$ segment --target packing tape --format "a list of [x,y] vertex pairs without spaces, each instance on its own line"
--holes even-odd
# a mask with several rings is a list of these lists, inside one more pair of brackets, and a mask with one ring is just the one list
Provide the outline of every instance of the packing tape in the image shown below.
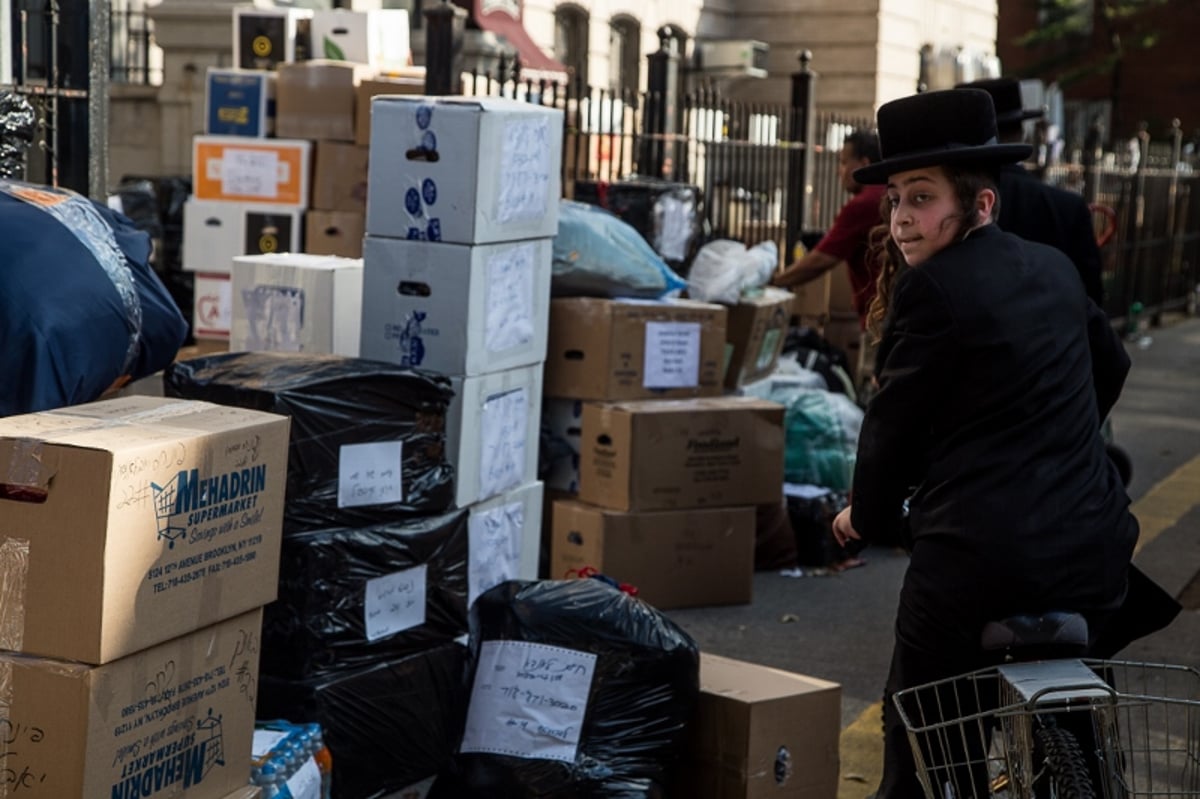
[[0,483],[15,487],[36,488],[44,488],[43,475],[43,441],[31,438],[12,439],[12,449],[8,464],[0,478]]
[[29,540],[8,537],[0,546],[0,650],[18,651],[22,650],[25,619],[25,607],[27,579],[29,564]]

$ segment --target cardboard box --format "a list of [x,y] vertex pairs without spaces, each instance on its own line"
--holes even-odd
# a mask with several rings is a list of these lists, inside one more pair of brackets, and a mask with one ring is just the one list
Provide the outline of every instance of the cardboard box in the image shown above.
[[192,323],[192,333],[195,339],[227,342],[230,336],[232,321],[232,286],[230,274],[197,272],[194,279]]
[[542,386],[541,364],[470,377],[451,376],[451,387],[455,393],[446,416],[446,433],[448,457],[455,470],[456,506],[462,508],[537,480],[538,441]]
[[665,510],[779,503],[782,497],[784,456],[783,405],[746,396],[684,400],[636,401],[604,404],[588,403],[583,407],[580,500],[615,510]]
[[365,215],[368,189],[368,164],[369,148],[343,142],[321,141],[316,144],[315,164],[311,208],[319,210],[337,210],[354,212]]
[[458,97],[408,97],[383,95],[372,99],[370,181],[372,195],[368,200],[367,232],[373,236],[477,244],[551,237],[557,235],[561,177],[562,111],[530,103],[498,98]]
[[664,301],[614,300],[590,298],[561,298],[552,300],[550,307],[549,345],[546,362],[546,395],[594,400],[621,400],[656,397],[671,398],[718,395],[722,392],[725,355],[727,311],[724,306],[681,300]]
[[280,63],[307,60],[310,56],[308,41],[313,10],[300,8],[276,8],[246,5],[233,7],[233,64],[235,68],[263,70],[274,70]]
[[579,489],[579,470],[581,446],[583,401],[573,399],[544,397],[542,407],[540,453],[544,481],[548,489],[577,494]]
[[847,263],[841,262],[834,269],[827,273],[829,277],[829,294],[828,311],[833,314],[842,313],[856,313],[856,308],[854,302],[854,292],[850,281]]
[[262,799],[262,788],[255,786],[246,786],[237,790],[225,797],[225,799]]
[[189,198],[184,203],[184,231],[182,259],[183,270],[230,274],[234,257],[280,252],[300,252],[302,241],[303,210],[274,206],[232,202],[199,201]]
[[543,484],[536,481],[471,506],[468,517],[468,608],[482,592],[509,579],[537,580],[544,497]]
[[336,61],[317,60],[280,65],[277,70],[277,95],[276,126],[277,134],[280,138],[354,141],[355,104],[355,91],[358,81],[370,74],[365,66]]
[[311,141],[283,139],[254,140],[243,137],[211,136],[197,136],[193,137],[192,170],[194,199],[278,205],[302,209],[308,205],[310,177]]
[[841,718],[841,687],[836,683],[702,652],[700,664],[701,693],[695,717],[691,725],[674,795],[726,799],[833,799],[838,795]]
[[314,57],[364,64],[376,69],[405,68],[411,63],[410,24],[407,10],[393,9],[358,11],[336,8],[332,10],[319,10],[314,13],[312,21],[312,44]]
[[361,259],[365,232],[365,214],[345,211],[327,211],[309,210],[305,217],[305,240],[304,251],[311,254],[332,255],[349,258]]
[[239,789],[247,782],[254,722],[262,611],[255,610],[104,665],[94,666],[4,653],[0,658],[5,678],[5,721],[11,740],[7,743],[6,768],[13,795],[41,799],[172,796],[181,799],[211,799]]
[[791,315],[804,318],[820,318],[828,315],[829,309],[831,274],[827,272],[819,278],[802,285],[790,287],[793,298]]
[[0,483],[22,491],[0,500],[0,537],[6,588],[4,649],[89,663],[105,663],[273,601],[276,595],[289,428],[286,417],[203,403],[133,396],[0,420]]
[[576,501],[560,500],[554,503],[550,578],[563,579],[585,567],[593,567],[612,579],[637,586],[639,597],[660,609],[746,604],[752,601],[756,515],[753,507],[626,513],[610,511]]
[[361,146],[367,146],[370,142],[371,112],[371,102],[373,97],[380,94],[391,95],[424,95],[425,91],[424,67],[404,70],[412,74],[408,77],[383,77],[361,81],[356,89],[355,116],[355,143]]
[[362,260],[292,253],[241,257],[234,259],[232,278],[232,313],[230,351],[274,351],[328,353],[357,357],[361,313],[363,270]]
[[230,135],[252,137],[265,137],[274,135],[275,111],[275,73],[257,70],[223,69],[211,67],[206,72],[206,90],[205,133],[215,135]]
[[727,339],[729,347],[729,359],[725,374],[725,388],[734,389],[770,374],[775,369],[787,335],[793,299],[789,292],[779,289],[768,288],[755,297],[745,297],[736,305],[729,308],[727,328]]
[[454,375],[476,375],[544,362],[546,355],[552,262],[551,239],[530,240],[478,246],[469,246],[389,239],[368,235],[364,242],[364,288],[361,356]]
[[822,335],[828,342],[846,354],[851,370],[856,367],[862,348],[863,331],[857,312],[833,312],[823,326]]

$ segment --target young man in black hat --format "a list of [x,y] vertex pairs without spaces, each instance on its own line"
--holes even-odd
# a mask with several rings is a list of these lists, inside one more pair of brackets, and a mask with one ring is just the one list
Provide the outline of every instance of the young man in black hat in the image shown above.
[[[833,521],[839,544],[855,538],[886,539],[901,522],[902,504],[908,497],[911,556],[899,600],[894,654],[885,697],[885,764],[879,799],[914,799],[923,795],[904,727],[890,697],[899,690],[996,664],[1002,656],[981,649],[980,635],[986,623],[1022,613],[1062,610],[1083,614],[1097,640],[1125,600],[1138,527],[1119,476],[1106,455],[1099,424],[1119,395],[1131,362],[1101,311],[1088,299],[1070,261],[1059,250],[1005,233],[993,223],[998,203],[996,167],[1028,157],[1029,145],[998,142],[992,99],[982,90],[962,89],[921,94],[884,104],[877,113],[883,160],[854,172],[857,182],[887,185],[890,239],[872,318],[884,321],[875,372],[880,388],[868,407],[860,434],[851,505]],[[958,786],[956,799],[973,795],[976,786]]]
[[[1000,167],[998,187],[1002,200],[998,223],[1001,229],[1029,240],[1054,246],[1064,252],[1074,264],[1083,282],[1088,296],[1098,305],[1103,306],[1102,258],[1097,244],[1091,210],[1080,195],[1045,184],[1020,164],[1005,164]],[[1011,78],[996,78],[961,84],[956,88],[974,88],[989,92],[995,107],[999,141],[1019,144],[1024,138],[1023,121],[1043,117],[1042,110],[1024,109],[1018,80]]]

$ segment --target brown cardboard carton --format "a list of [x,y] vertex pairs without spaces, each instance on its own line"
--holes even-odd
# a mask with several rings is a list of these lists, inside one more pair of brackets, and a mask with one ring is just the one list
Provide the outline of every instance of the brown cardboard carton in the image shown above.
[[725,388],[734,389],[770,374],[775,369],[786,338],[793,298],[789,292],[780,289],[768,288],[755,297],[743,297],[739,303],[729,308],[727,334],[730,356],[725,375]]
[[360,81],[356,91],[355,143],[361,146],[367,146],[370,142],[370,131],[371,97],[381,94],[387,95],[392,94],[423,95],[425,92],[425,80],[422,74],[409,77],[381,78]]
[[279,65],[276,86],[276,135],[280,138],[355,141],[355,91],[360,81],[369,74],[369,69],[363,65],[335,61],[314,60]]
[[586,298],[562,298],[551,301],[545,381],[545,396],[595,400],[625,400],[655,397],[670,398],[720,395],[722,390],[727,312],[724,306],[681,300],[659,302]]
[[863,333],[859,317],[855,312],[838,312],[832,314],[823,326],[823,336],[831,344],[845,353],[852,370],[857,366],[862,348]]
[[782,495],[784,455],[783,405],[746,396],[684,400],[655,400],[583,405],[579,499],[589,503],[616,510],[669,510],[778,503]]
[[0,649],[96,664],[105,663],[274,601],[276,596],[290,421],[283,416],[204,403],[143,396],[130,396],[58,410],[0,419],[0,577],[7,589],[0,601]]
[[126,799],[163,796],[178,799],[212,799],[240,789],[248,779],[254,725],[262,612],[258,609],[100,666],[96,666],[10,654],[0,655],[0,667],[5,672],[4,694],[7,740],[5,768],[14,795],[35,799]]
[[755,511],[752,507],[625,513],[607,510],[569,499],[554,502],[551,579],[565,579],[570,571],[591,567],[616,580],[637,586],[640,598],[661,609],[750,603],[751,599],[754,567]]
[[316,143],[314,174],[311,207],[316,210],[353,212],[365,215],[368,187],[368,164],[369,148],[344,142],[323,141]]
[[829,291],[828,312],[833,313],[852,313],[856,312],[853,289],[849,276],[848,266],[845,262],[841,262],[829,273]]
[[841,689],[839,684],[702,652],[700,664],[701,694],[682,763],[675,795],[721,799],[834,799],[838,794]]
[[793,302],[791,312],[793,316],[804,317],[822,317],[828,314],[830,307],[831,274],[827,272],[820,277],[805,284],[789,287],[793,297]]
[[246,786],[237,790],[225,797],[225,799],[261,799],[262,795],[262,789],[257,786]]
[[307,211],[305,226],[305,252],[310,254],[333,255],[349,258],[362,258],[365,224],[365,214],[360,212],[338,211],[314,211]]

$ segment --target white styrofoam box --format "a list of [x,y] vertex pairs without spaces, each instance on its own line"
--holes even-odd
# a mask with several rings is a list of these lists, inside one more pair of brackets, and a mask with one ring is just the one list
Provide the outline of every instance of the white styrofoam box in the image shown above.
[[372,98],[367,233],[375,236],[475,244],[556,236],[560,201],[563,112],[535,104],[498,98],[378,95]]
[[234,257],[274,252],[296,252],[301,250],[303,210],[234,202],[201,201],[190,198],[184,203],[184,223],[182,261],[183,270],[230,274]]
[[545,485],[550,489],[578,494],[579,488],[579,467],[581,447],[582,400],[575,399],[543,397],[540,444],[542,448],[541,461],[547,468],[544,478]]
[[311,25],[312,57],[366,64],[381,69],[402,69],[410,65],[410,24],[407,10],[399,9],[367,10],[350,10],[339,8],[331,10],[319,10],[314,12]]
[[475,246],[432,243],[368,236],[363,243],[364,276],[360,354],[364,357],[455,375],[475,375],[543,362],[546,356],[552,262],[552,239],[540,239]]
[[197,273],[194,278],[192,333],[195,338],[210,340],[228,340],[230,332],[232,313],[231,275],[218,273]]
[[357,357],[361,312],[363,269],[361,259],[297,253],[234,257],[232,269],[232,318],[230,340],[230,351],[283,351],[341,355]]
[[300,8],[265,7],[254,5],[241,5],[233,7],[233,59],[235,68],[270,70],[275,68],[278,63],[307,60],[311,55],[302,48],[297,53],[297,43],[303,39],[300,35],[302,26],[309,25],[313,14],[312,9]]
[[447,413],[446,431],[448,458],[456,471],[456,507],[466,507],[536,480],[542,384],[542,363],[531,366],[474,376],[450,376],[451,387],[455,394]]
[[477,596],[495,585],[510,579],[532,580],[537,578],[543,507],[543,484],[535,481],[469,507],[468,584],[468,607]]

